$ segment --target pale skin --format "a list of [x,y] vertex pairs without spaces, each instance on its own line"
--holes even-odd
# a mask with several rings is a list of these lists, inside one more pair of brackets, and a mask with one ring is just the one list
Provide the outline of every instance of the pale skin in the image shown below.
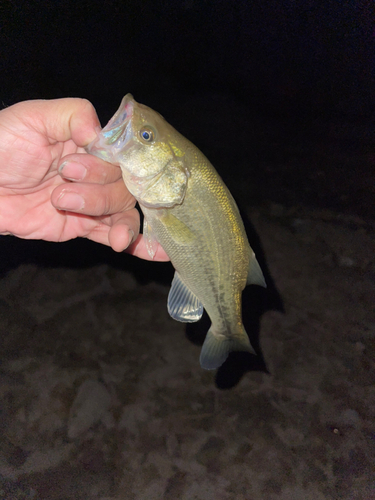
[[[127,189],[122,179],[120,168],[86,153],[84,147],[94,139],[100,127],[94,107],[86,99],[66,98],[64,99],[23,101],[0,111],[0,235],[11,234],[20,238],[62,242],[78,237],[84,237],[99,243],[111,246],[117,252],[126,251],[140,258],[150,259],[142,237],[139,233],[139,213],[135,207],[136,201]],[[159,246],[153,260],[164,261],[169,260],[163,249]]]

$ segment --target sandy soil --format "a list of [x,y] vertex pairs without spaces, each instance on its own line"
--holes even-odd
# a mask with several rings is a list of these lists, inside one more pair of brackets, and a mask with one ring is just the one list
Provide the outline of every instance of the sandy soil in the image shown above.
[[[6,258],[0,294],[1,337],[1,396],[0,495],[4,500],[25,499],[60,500],[152,500],[156,499],[207,500],[274,500],[375,499],[375,423],[374,355],[375,241],[373,227],[358,217],[338,215],[327,210],[311,210],[272,204],[247,211],[256,233],[248,231],[263,266],[267,266],[268,292],[251,287],[244,296],[245,324],[255,344],[259,338],[259,358],[249,355],[233,355],[217,373],[201,370],[198,359],[204,324],[184,333],[184,326],[167,317],[166,302],[172,272],[168,265],[139,263],[125,255],[118,255],[85,242],[60,245],[39,244],[30,252],[30,243],[3,237],[2,244]],[[259,235],[265,257],[254,235]]]

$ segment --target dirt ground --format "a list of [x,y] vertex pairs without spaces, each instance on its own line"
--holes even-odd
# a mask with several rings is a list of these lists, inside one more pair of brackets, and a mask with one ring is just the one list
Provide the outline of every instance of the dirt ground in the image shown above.
[[104,249],[93,257],[94,244],[65,243],[57,258],[54,251],[56,245],[40,244],[31,258],[29,242],[18,242],[9,237],[3,239],[4,256],[19,255],[6,264],[0,292],[1,340],[1,402],[0,497],[5,500],[24,499],[59,500],[152,500],[156,499],[207,500],[368,500],[375,499],[375,436],[374,335],[375,239],[372,225],[357,217],[342,216],[326,210],[307,210],[273,204],[246,210],[263,247],[269,287],[264,294],[255,287],[244,296],[244,320],[255,345],[259,334],[260,357],[235,354],[216,374],[199,368],[200,332],[183,332],[185,327],[168,317],[166,302],[172,272],[168,265],[143,263],[138,268],[133,258]]

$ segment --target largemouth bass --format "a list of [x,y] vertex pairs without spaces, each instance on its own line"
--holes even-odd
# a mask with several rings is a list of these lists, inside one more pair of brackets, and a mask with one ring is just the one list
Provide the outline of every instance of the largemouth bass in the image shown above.
[[168,310],[173,319],[184,322],[194,322],[200,319],[205,308],[212,322],[201,351],[200,362],[204,369],[217,369],[225,360],[231,351],[246,351],[254,353],[241,319],[241,298],[244,287],[248,284],[266,286],[262,271],[248,242],[244,227],[234,199],[214,168],[201,151],[172,127],[161,115],[144,105],[137,103],[130,93],[123,98],[119,109],[94,141],[87,147],[88,152],[121,167],[123,178],[127,187],[137,200],[144,214],[144,224],[143,233],[149,254],[153,257],[156,247],[156,241],[160,243],[172,262],[175,272],[168,298]]

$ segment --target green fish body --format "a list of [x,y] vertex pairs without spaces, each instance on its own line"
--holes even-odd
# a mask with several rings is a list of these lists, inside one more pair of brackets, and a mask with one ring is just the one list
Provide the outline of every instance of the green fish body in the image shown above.
[[244,226],[234,199],[214,168],[202,152],[180,134],[157,113],[146,106],[136,103],[131,95],[126,94],[118,111],[88,149],[89,152],[121,167],[125,184],[137,200],[144,214],[144,235],[150,256],[155,254],[155,243],[159,242],[169,257],[176,271],[168,298],[168,312],[175,320],[186,322],[198,321],[206,310],[212,322],[201,351],[200,362],[204,369],[216,369],[223,363],[231,351],[243,351],[254,352],[242,323],[241,310],[242,291],[247,284],[266,286],[261,269],[248,242]]

